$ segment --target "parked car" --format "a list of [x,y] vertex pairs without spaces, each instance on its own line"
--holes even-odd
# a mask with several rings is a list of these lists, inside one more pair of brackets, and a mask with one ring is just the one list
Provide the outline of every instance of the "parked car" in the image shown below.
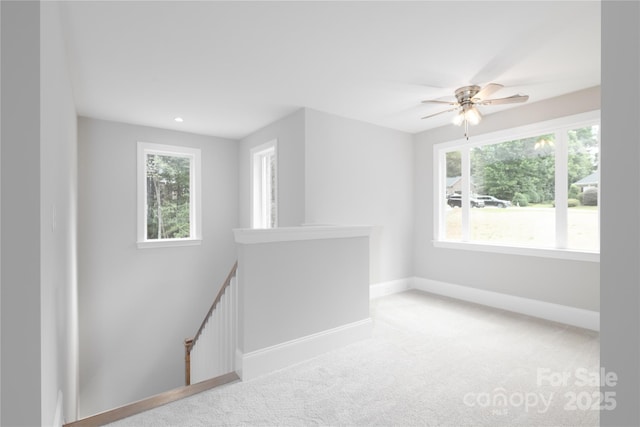
[[[454,194],[447,197],[447,204],[451,207],[462,207],[462,196],[459,194]],[[481,208],[485,206],[484,202],[474,197],[470,197],[470,207]]]
[[501,208],[505,208],[509,206],[511,206],[511,202],[509,201],[498,199],[495,197],[487,195],[478,195],[475,197],[479,200],[481,200],[484,202],[485,206],[496,206]]

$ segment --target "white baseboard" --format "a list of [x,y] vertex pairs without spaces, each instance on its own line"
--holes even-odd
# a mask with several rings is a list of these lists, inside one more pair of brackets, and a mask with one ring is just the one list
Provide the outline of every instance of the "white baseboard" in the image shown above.
[[273,371],[284,368],[341,347],[370,337],[372,329],[372,320],[368,318],[363,320],[286,342],[280,344],[244,354],[238,352],[237,357],[236,371],[243,381],[248,380]]
[[544,319],[592,330],[600,331],[600,316],[599,312],[572,307],[500,293],[473,288],[424,278],[414,277],[412,281],[412,288],[436,294],[506,310]]
[[52,424],[53,427],[62,427],[64,423],[63,416],[63,394],[61,390],[58,390],[56,406],[53,423]]
[[370,285],[370,299],[373,299],[397,293],[405,291],[411,288],[412,282],[412,278],[406,278],[402,279],[378,283]]
[[243,355],[240,349],[236,347],[234,365],[234,370],[238,376],[242,379],[243,377]]

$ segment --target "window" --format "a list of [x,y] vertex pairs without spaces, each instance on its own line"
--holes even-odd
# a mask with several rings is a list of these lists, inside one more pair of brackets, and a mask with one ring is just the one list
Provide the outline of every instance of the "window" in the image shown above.
[[251,210],[252,212],[252,228],[272,228],[277,227],[277,141],[275,140],[257,147],[251,150],[252,196]]
[[[599,252],[599,116],[596,111],[579,115],[478,137],[471,141],[456,141],[434,146],[436,192],[434,233],[436,245],[560,257],[576,259],[596,260]],[[530,248],[537,251],[522,251]]]
[[200,193],[200,149],[138,142],[138,247],[178,246],[183,245],[199,244],[201,237]]

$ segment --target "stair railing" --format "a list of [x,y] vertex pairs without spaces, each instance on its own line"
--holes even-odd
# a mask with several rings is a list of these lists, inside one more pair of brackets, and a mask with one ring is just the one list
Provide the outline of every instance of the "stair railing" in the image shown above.
[[186,385],[193,384],[235,371],[234,369],[237,328],[237,280],[236,275],[238,262],[236,261],[211,306],[198,330],[192,339],[185,339],[185,379]]

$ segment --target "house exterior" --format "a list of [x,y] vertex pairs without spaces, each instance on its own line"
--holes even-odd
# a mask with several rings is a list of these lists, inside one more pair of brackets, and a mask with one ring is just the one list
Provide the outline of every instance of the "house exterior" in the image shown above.
[[581,191],[583,191],[587,188],[597,188],[599,184],[600,178],[600,171],[598,170],[591,174],[581,179],[573,184],[581,188]]
[[[173,342],[163,345],[143,337],[170,334],[184,338],[213,293],[207,286],[212,276],[224,276],[234,251],[230,229],[249,222],[246,152],[276,133],[286,158],[280,178],[281,218],[285,223],[362,221],[380,227],[373,240],[371,283],[450,283],[472,292],[478,290],[602,313],[602,364],[622,378],[639,378],[640,297],[638,293],[637,248],[640,207],[637,199],[629,200],[624,209],[608,209],[602,220],[602,262],[586,263],[494,253],[479,253],[435,247],[432,242],[433,184],[433,143],[458,139],[459,128],[443,128],[411,135],[305,108],[237,141],[77,116],[58,11],[54,2],[1,2],[2,41],[1,244],[1,379],[0,424],[5,425],[56,425],[83,416],[83,399],[94,399],[98,389],[112,406],[118,393],[135,400],[137,387],[144,388],[151,372],[157,374],[177,364],[163,360],[157,366],[145,351],[151,349],[155,355],[173,352]],[[133,208],[111,203],[103,182],[108,181],[118,194],[133,194],[124,177],[131,171],[135,156],[126,143],[145,137],[160,141],[174,141],[178,137],[207,147],[211,181],[225,181],[228,186],[205,203],[225,206],[224,210],[209,210],[209,240],[191,254],[166,252],[136,252],[130,241]],[[489,115],[475,133],[479,134],[602,107],[605,177],[610,188],[626,188],[629,182],[640,182],[636,159],[640,158],[638,129],[627,121],[639,111],[614,114],[631,86],[639,92],[638,39],[622,33],[640,26],[637,3],[603,3],[603,88],[602,105],[599,87]],[[618,387],[618,410],[601,414],[601,425],[639,425],[637,384]],[[151,317],[161,320],[153,306],[164,305],[165,309],[196,313],[178,328],[161,323],[147,327]],[[127,354],[120,361],[145,369],[128,371],[130,383],[116,387],[106,381],[115,374],[109,361],[115,353]],[[198,279],[189,298],[164,293],[179,272]],[[101,177],[94,172],[108,158],[116,166]],[[326,174],[326,165],[341,155],[352,156]],[[166,260],[182,259],[183,269],[168,268]],[[545,281],[521,271],[545,271]],[[347,135],[352,150],[344,150],[345,141],[334,135]],[[377,162],[384,160],[388,171],[381,175]],[[163,387],[175,380],[171,377],[154,384]],[[615,200],[605,193],[601,204]],[[141,271],[152,271],[147,281]],[[363,188],[364,176],[372,186]]]
[[[446,177],[446,195],[457,194],[455,193],[462,194],[461,176],[454,177]],[[470,184],[471,192],[472,194],[476,192],[476,186],[472,181]]]

